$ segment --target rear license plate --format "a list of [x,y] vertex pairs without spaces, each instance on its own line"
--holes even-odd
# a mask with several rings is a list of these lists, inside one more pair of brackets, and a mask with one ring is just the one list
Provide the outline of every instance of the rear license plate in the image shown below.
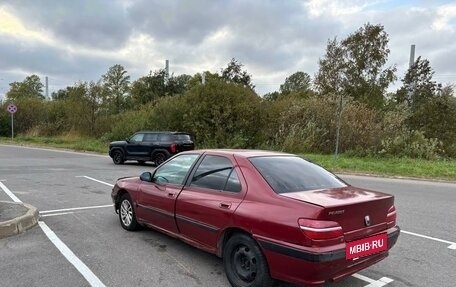
[[387,233],[377,235],[370,237],[346,243],[346,260],[350,259],[366,256],[385,251],[387,250]]

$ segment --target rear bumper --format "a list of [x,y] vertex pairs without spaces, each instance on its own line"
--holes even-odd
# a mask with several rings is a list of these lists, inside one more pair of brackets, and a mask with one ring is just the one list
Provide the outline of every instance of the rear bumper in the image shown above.
[[[345,243],[340,245],[336,249],[321,252],[313,251],[309,248],[305,249],[295,245],[292,246],[266,240],[268,239],[257,238],[258,241],[264,252],[269,264],[271,275],[275,278],[290,282],[297,284],[308,285],[320,285],[330,280],[334,281],[343,278],[368,267],[380,261],[388,256],[389,251],[360,258],[356,260],[345,260]],[[388,250],[394,246],[400,234],[400,228],[397,226],[387,230],[388,246]]]

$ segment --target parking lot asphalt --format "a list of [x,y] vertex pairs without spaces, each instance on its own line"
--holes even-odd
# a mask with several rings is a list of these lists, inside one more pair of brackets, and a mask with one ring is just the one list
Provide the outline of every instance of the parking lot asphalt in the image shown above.
[[[110,198],[111,187],[117,178],[132,175],[138,175],[143,171],[152,170],[153,166],[133,163],[117,166],[107,156],[91,154],[0,145],[0,180],[17,198],[38,208],[41,215],[38,225],[19,235],[0,239],[0,286],[225,286],[229,286],[224,273],[221,259],[153,230],[145,229],[135,232],[127,232],[121,228]],[[388,258],[378,264],[336,283],[325,284],[332,287],[361,286],[455,286],[456,276],[454,269],[456,265],[456,228],[454,222],[456,215],[456,184],[343,175],[344,179],[353,185],[395,194],[398,213],[398,222],[403,231],[396,245]],[[0,188],[0,201],[11,201],[11,197]],[[293,286],[286,283],[278,283],[277,286]]]

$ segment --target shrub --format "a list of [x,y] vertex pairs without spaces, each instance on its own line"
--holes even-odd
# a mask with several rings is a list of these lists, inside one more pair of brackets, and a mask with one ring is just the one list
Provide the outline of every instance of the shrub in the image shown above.
[[[337,96],[313,96],[305,98],[296,98],[284,97],[274,103],[272,109],[276,113],[280,114],[273,119],[275,128],[274,135],[270,140],[271,144],[277,148],[292,152],[321,152],[330,153],[334,151],[335,146],[337,123],[337,113],[339,100]],[[341,118],[340,151],[354,151],[362,154],[380,144],[381,116],[377,111],[364,104],[359,103],[348,98],[344,100],[344,104]]]
[[148,115],[148,111],[147,107],[143,107],[136,111],[128,111],[124,113],[113,116],[109,116],[105,117],[99,119],[98,124],[101,126],[108,126],[111,122],[111,130],[103,135],[102,138],[103,141],[107,141],[122,140],[130,136],[134,133],[138,131],[147,129],[146,124],[147,119]]
[[388,138],[382,141],[382,149],[379,153],[384,155],[403,156],[414,158],[422,158],[431,160],[439,158],[441,154],[443,154],[442,142],[437,139],[433,138],[430,139],[425,137],[423,132],[414,130],[410,131],[402,130],[402,133],[392,138]]

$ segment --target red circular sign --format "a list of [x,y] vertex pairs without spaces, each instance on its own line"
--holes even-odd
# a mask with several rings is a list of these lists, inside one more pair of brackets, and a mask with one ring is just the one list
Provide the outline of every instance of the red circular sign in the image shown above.
[[12,114],[16,112],[17,111],[17,107],[13,104],[10,104],[9,106],[8,104],[7,111]]

